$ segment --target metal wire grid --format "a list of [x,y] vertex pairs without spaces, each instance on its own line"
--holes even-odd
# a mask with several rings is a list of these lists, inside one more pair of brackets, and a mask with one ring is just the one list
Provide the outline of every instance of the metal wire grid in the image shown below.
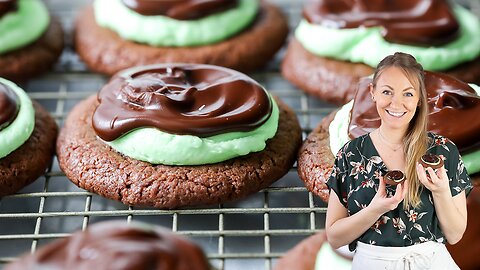
[[[109,201],[89,192],[81,191],[68,181],[60,170],[56,160],[49,171],[32,186],[30,186],[19,194],[6,197],[0,201],[0,242],[10,241],[14,245],[21,245],[23,251],[35,251],[41,241],[68,236],[73,229],[68,223],[68,217],[78,217],[77,221],[79,225],[74,227],[84,229],[92,219],[98,221],[103,217],[114,218],[124,218],[128,222],[147,216],[160,217],[155,221],[150,219],[146,222],[164,225],[171,219],[171,229],[181,234],[193,237],[205,237],[209,239],[205,247],[205,241],[199,240],[200,244],[206,249],[211,249],[211,238],[218,238],[217,248],[209,252],[208,256],[219,269],[224,269],[226,259],[265,259],[264,267],[257,269],[271,269],[271,259],[280,256],[282,252],[275,252],[272,248],[271,237],[278,236],[299,236],[309,235],[322,226],[323,222],[319,222],[318,214],[324,213],[324,208],[318,207],[319,203],[311,194],[306,192],[297,178],[295,183],[291,183],[291,179],[296,177],[294,169],[283,180],[286,183],[263,190],[254,198],[247,199],[239,203],[227,204],[212,208],[208,208],[171,211],[128,207]],[[84,92],[70,91],[68,84],[72,81],[66,77],[55,92],[30,92],[31,96],[42,104],[52,100],[56,102],[55,107],[50,110],[60,124],[63,120],[69,108],[67,102],[76,101],[94,92]],[[263,238],[264,251],[249,252],[248,249],[235,252],[226,252],[226,237],[236,237],[245,238],[258,237]],[[236,215],[239,219],[241,214],[255,215],[263,217],[263,228],[255,229],[227,228],[225,220],[228,215]],[[216,215],[218,220],[216,229],[200,229],[193,227],[188,230],[180,229],[182,217],[188,215],[196,216],[205,215]],[[271,215],[286,214],[290,218],[295,218],[295,214],[304,214],[308,216],[309,225],[299,229],[296,225],[281,229],[272,226]],[[310,118],[312,111],[309,107],[307,97],[302,94],[279,90],[273,92],[284,99],[293,98],[299,99],[302,109],[296,112],[302,115],[306,122],[310,122]],[[281,194],[284,199],[298,200],[300,198],[308,202],[296,206],[290,202],[285,203],[280,200],[274,198],[271,206],[272,194]],[[4,263],[15,259],[10,256],[4,256],[9,253],[8,244],[2,245],[0,262]],[[30,223],[25,231],[21,230],[15,234],[16,226],[24,227],[23,222]],[[59,226],[47,219],[60,218],[64,226]],[[67,203],[73,200],[84,209],[76,209]],[[48,203],[53,200],[52,204],[60,203],[67,204],[59,209]],[[63,232],[59,232],[54,229],[65,227],[69,229]],[[73,76],[74,83],[83,83],[78,81],[80,76]],[[28,249],[21,240],[25,240],[31,243]],[[97,209],[93,209],[94,200],[98,200]],[[27,204],[26,209],[18,206],[23,203]],[[328,112],[320,108],[318,112]],[[55,74],[52,79],[58,80]],[[188,221],[192,219],[188,217],[184,220]],[[233,265],[227,269],[235,269]],[[46,226],[47,230],[41,231]],[[88,80],[86,75],[83,79]],[[301,225],[305,222],[300,220]]]
[[[68,236],[74,231],[80,229],[85,230],[89,224],[109,219],[122,219],[127,222],[140,221],[170,227],[173,231],[189,237],[203,247],[213,265],[219,269],[270,269],[276,259],[302,239],[324,227],[325,204],[306,190],[296,174],[296,165],[292,168],[288,174],[272,186],[242,201],[220,205],[213,207],[178,210],[162,210],[127,206],[79,189],[69,181],[61,171],[55,158],[51,167],[45,175],[17,194],[0,199],[0,268],[24,252],[34,252],[38,247],[55,239]],[[32,99],[36,100],[49,110],[61,126],[67,114],[77,102],[98,91],[107,79],[102,76],[89,73],[73,51],[71,44],[67,47],[55,71],[39,79],[23,85]],[[284,80],[279,73],[279,64],[283,54],[281,51],[266,69],[250,75],[294,109],[301,123],[304,137],[320,120],[335,108],[332,106],[310,98]],[[53,14],[61,18],[67,33],[67,44],[71,39],[71,33],[75,11],[89,0],[74,1],[46,0]],[[289,17],[291,29],[297,24],[303,1],[276,0],[271,2],[276,2]],[[478,12],[480,8],[479,2],[472,0],[470,7]]]

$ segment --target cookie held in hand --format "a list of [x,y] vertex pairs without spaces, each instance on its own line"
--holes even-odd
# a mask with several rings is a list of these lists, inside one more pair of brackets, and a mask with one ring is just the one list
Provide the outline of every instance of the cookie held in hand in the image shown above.
[[443,167],[444,163],[443,159],[438,156],[437,155],[428,153],[428,154],[423,155],[420,160],[420,164],[425,168],[430,167],[435,170],[436,169]]
[[386,173],[384,177],[385,182],[390,185],[397,185],[405,181],[405,175],[402,171],[398,170],[391,170]]

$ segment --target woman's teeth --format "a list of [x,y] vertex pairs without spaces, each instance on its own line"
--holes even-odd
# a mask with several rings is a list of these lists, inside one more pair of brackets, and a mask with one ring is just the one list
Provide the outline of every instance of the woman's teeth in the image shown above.
[[386,112],[390,115],[394,117],[399,117],[403,116],[406,112],[393,112],[386,110]]

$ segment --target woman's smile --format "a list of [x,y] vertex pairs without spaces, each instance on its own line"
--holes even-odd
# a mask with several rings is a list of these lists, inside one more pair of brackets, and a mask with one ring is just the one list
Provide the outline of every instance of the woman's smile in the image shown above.
[[385,110],[387,113],[388,114],[393,117],[398,118],[399,118],[405,115],[406,114],[405,110],[404,112],[397,112],[390,110]]

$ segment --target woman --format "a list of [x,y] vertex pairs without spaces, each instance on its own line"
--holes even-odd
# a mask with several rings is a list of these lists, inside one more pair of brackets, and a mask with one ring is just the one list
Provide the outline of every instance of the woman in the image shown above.
[[[448,139],[426,131],[428,110],[423,68],[412,56],[404,53],[396,53],[383,59],[377,67],[369,89],[381,120],[381,126],[370,133],[357,138],[347,143],[337,154],[334,167],[327,184],[331,190],[327,209],[326,228],[328,241],[335,248],[349,244],[351,250],[356,250],[353,262],[353,269],[459,269],[446,249],[445,243],[456,244],[462,237],[467,223],[466,196],[473,187],[455,145]],[[431,167],[425,168],[417,162],[425,152],[443,156],[445,165],[435,171]],[[405,173],[406,181],[396,186],[387,185],[383,177],[388,170],[399,170]]]

